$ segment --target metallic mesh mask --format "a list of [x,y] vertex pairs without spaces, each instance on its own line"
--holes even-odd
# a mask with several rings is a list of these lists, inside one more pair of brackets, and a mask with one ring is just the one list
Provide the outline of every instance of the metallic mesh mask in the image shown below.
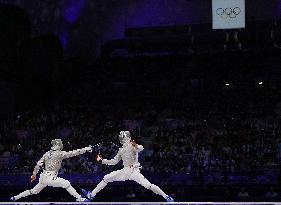
[[51,145],[52,145],[51,149],[54,150],[62,150],[63,148],[63,144],[61,139],[55,139],[51,141]]
[[128,131],[121,131],[119,135],[119,139],[121,144],[123,145],[129,142],[130,142],[131,138],[130,136],[130,132]]

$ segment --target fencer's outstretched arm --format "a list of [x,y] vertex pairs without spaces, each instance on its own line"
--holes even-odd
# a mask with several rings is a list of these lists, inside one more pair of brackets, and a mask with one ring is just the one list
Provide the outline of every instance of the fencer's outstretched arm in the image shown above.
[[63,151],[62,153],[63,155],[63,159],[69,158],[79,155],[86,153],[87,151],[91,152],[92,151],[92,147],[90,146],[80,149],[75,150],[66,152],[67,151]]
[[121,159],[121,155],[119,150],[118,152],[114,158],[110,160],[105,159],[101,159],[102,163],[102,164],[111,165],[116,165]]

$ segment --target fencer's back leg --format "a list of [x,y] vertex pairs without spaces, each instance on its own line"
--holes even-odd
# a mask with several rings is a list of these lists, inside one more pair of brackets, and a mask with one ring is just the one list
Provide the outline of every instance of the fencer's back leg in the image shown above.
[[42,189],[46,187],[47,186],[41,183],[38,183],[33,189],[29,190],[27,190],[14,197],[15,199],[16,200],[17,200],[24,197],[31,195],[38,194]]
[[166,199],[168,195],[167,195],[157,186],[151,183],[141,174],[139,170],[135,170],[137,171],[134,171],[132,175],[130,176],[130,180],[132,180],[138,183],[147,189],[151,190],[152,191],[156,194],[160,195],[164,198]]

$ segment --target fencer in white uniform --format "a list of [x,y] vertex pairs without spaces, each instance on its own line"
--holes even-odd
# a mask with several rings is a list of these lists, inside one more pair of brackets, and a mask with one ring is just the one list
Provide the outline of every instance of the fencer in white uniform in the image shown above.
[[51,142],[52,146],[50,151],[46,152],[43,156],[37,163],[34,169],[33,173],[31,177],[31,182],[36,181],[36,176],[40,169],[43,168],[43,172],[40,175],[39,182],[33,189],[25,191],[11,198],[11,201],[15,201],[19,199],[30,195],[37,194],[44,188],[48,186],[56,187],[60,187],[65,189],[80,202],[85,201],[89,201],[85,198],[82,198],[80,194],[78,194],[76,190],[72,187],[69,181],[59,177],[57,177],[59,171],[61,167],[62,160],[68,158],[72,157],[92,151],[92,147],[91,146],[80,149],[75,150],[66,152],[67,151],[62,151],[63,147],[63,143],[62,143],[61,139],[56,139]]
[[141,165],[138,161],[138,153],[144,149],[142,145],[137,144],[131,140],[130,133],[129,131],[121,131],[119,137],[122,146],[119,150],[117,154],[114,158],[110,160],[104,159],[99,155],[97,157],[97,161],[101,161],[102,164],[111,165],[116,165],[122,159],[124,168],[120,170],[114,171],[109,174],[105,175],[103,179],[92,192],[82,189],[82,193],[89,199],[92,200],[98,192],[104,188],[109,182],[120,181],[133,180],[141,185],[166,199],[169,203],[174,201],[174,199],[166,194],[157,186],[149,182],[140,172]]

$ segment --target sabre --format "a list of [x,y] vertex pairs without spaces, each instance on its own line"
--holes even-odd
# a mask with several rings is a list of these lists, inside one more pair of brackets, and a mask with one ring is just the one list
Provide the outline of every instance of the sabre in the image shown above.
[[90,146],[93,150],[96,146],[98,148],[99,152],[100,155],[100,144],[102,143],[98,143],[94,145],[90,145]]
[[102,142],[97,144],[98,148],[98,153],[100,156],[100,147],[102,143],[103,145],[103,136],[105,131],[106,125],[107,122],[105,122],[103,126],[103,128],[100,140]]
[[[99,143],[95,145],[91,145],[92,148],[97,147],[98,149],[98,153],[100,156],[100,152],[102,143]],[[113,142],[111,142],[109,143],[115,146],[116,147],[120,147]]]
[[98,144],[98,153],[100,156],[100,148],[101,144],[99,142]]
[[100,140],[101,142],[102,144],[103,142],[103,136],[105,131],[106,123],[108,122],[105,122],[103,128]]
[[112,144],[117,147],[119,147],[119,146],[112,142],[109,142]]

